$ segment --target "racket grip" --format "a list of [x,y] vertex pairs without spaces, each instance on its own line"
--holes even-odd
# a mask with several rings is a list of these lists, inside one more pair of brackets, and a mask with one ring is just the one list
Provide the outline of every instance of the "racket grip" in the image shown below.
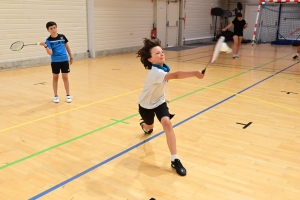
[[206,68],[202,70],[202,74],[205,74]]
[[36,44],[36,45],[40,45],[40,42],[39,42],[37,43]]

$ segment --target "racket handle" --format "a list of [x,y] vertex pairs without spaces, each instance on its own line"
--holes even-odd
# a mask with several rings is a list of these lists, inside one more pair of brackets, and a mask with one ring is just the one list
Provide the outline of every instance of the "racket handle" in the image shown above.
[[37,43],[36,44],[36,45],[40,45],[40,42],[39,42]]
[[205,74],[206,68],[202,70],[202,74]]

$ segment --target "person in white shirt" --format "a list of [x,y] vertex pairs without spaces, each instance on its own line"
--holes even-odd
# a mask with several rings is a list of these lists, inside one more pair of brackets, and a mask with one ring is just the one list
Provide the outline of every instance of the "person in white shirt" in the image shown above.
[[140,125],[143,130],[145,134],[149,134],[153,133],[154,121],[155,114],[162,125],[166,135],[167,141],[168,146],[171,154],[171,165],[176,171],[179,175],[184,176],[186,175],[186,170],[181,163],[177,155],[176,144],[176,139],[172,125],[170,120],[174,115],[169,114],[169,109],[167,106],[165,96],[165,88],[167,84],[168,80],[175,79],[182,79],[192,77],[196,77],[201,79],[205,76],[199,71],[184,71],[170,72],[169,66],[165,64],[165,56],[163,51],[161,47],[161,41],[158,39],[149,39],[145,38],[143,42],[144,42],[144,46],[139,50],[137,54],[145,68],[146,69],[150,70],[148,74],[141,94],[138,101],[139,107],[139,112],[142,118]]

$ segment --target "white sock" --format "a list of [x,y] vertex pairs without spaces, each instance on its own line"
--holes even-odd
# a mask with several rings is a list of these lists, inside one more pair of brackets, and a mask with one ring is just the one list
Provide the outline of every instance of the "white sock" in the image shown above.
[[174,161],[175,159],[179,159],[178,158],[177,154],[172,154],[171,157],[171,161]]
[[143,123],[142,125],[142,129],[147,132],[150,130],[146,130],[143,125],[146,123]]
[[150,131],[143,128],[144,131],[146,132]]

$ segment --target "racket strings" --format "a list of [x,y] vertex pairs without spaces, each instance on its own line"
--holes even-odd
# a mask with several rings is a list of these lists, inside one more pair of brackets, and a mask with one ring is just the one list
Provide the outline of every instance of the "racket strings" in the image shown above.
[[24,43],[20,41],[18,41],[14,43],[11,45],[11,50],[14,51],[18,51],[22,49],[24,45]]
[[[214,47],[212,56],[210,61],[206,66],[204,70],[202,70],[202,74],[205,74],[206,70],[209,65],[210,64],[214,63],[218,56],[221,50],[223,42],[225,41],[225,37],[223,36],[221,36],[218,40],[215,46]],[[226,43],[225,45],[227,46]]]

